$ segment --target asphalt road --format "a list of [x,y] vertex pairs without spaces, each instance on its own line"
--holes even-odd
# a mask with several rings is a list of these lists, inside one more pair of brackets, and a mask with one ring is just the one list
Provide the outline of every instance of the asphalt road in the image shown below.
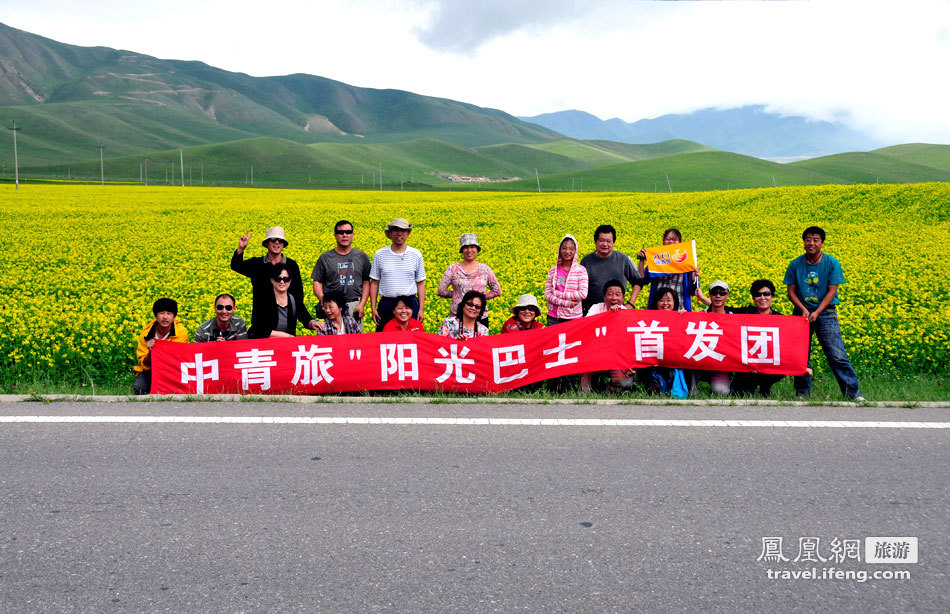
[[[0,422],[0,612],[548,612],[733,611],[949,612],[950,429],[752,426],[540,426],[341,424],[44,423]],[[247,403],[8,403],[0,405],[0,416],[268,416],[589,418],[950,422],[950,409],[663,407]],[[801,537],[819,537],[818,556],[830,557],[832,540],[862,540],[871,536],[913,536],[919,538],[918,564],[872,564],[861,561],[795,562]],[[798,573],[813,568],[852,571],[852,579],[768,579],[768,569]],[[784,563],[759,560],[765,537],[783,537]],[[853,579],[862,571],[910,571],[909,579]]]

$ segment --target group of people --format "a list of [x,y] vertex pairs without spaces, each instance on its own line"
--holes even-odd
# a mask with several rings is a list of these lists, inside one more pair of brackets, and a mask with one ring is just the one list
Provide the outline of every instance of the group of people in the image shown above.
[[[334,225],[335,247],[320,254],[310,276],[317,303],[313,314],[307,309],[299,265],[282,252],[289,245],[282,227],[269,227],[262,244],[266,251],[264,256],[244,257],[253,233],[243,233],[231,258],[230,269],[250,279],[252,287],[251,328],[235,313],[235,298],[226,292],[215,297],[215,316],[199,326],[194,342],[295,336],[298,323],[322,336],[362,333],[367,302],[377,332],[424,332],[426,275],[423,253],[407,244],[413,227],[405,218],[395,218],[383,229],[390,244],[376,251],[372,260],[354,245],[354,224],[344,219]],[[709,284],[707,297],[701,287],[699,270],[673,274],[651,271],[643,249],[633,258],[614,249],[617,233],[613,225],[599,225],[593,235],[595,250],[578,260],[578,240],[567,233],[558,245],[555,263],[548,272],[544,291],[547,327],[603,312],[634,308],[642,287],[649,286],[647,309],[691,311],[701,303],[707,312],[781,315],[771,307],[777,289],[769,279],[755,280],[750,289],[753,305],[741,309],[725,306],[731,289],[723,279]],[[796,315],[807,318],[812,335],[818,338],[844,396],[863,401],[856,375],[845,350],[836,314],[837,288],[844,280],[840,263],[822,251],[826,233],[819,227],[809,227],[803,232],[804,254],[790,262],[783,281]],[[482,248],[475,233],[461,234],[458,260],[446,269],[435,293],[451,300],[450,313],[435,330],[440,335],[460,340],[489,335],[489,301],[501,297],[502,287],[491,268],[478,260]],[[758,374],[687,373],[658,367],[610,371],[610,388],[640,387],[647,391],[668,392],[684,385],[694,391],[698,380],[707,378],[714,394],[767,394],[782,376]],[[150,387],[150,353],[156,339],[188,342],[188,335],[177,316],[177,302],[163,297],[153,304],[154,319],[141,332],[138,339],[135,393],[146,394]],[[522,294],[501,327],[502,334],[542,328],[542,310],[535,295]],[[810,397],[811,376],[794,377],[797,396]],[[662,234],[663,245],[682,243],[682,234],[673,227]],[[580,390],[590,390],[595,381],[590,373],[580,378]]]

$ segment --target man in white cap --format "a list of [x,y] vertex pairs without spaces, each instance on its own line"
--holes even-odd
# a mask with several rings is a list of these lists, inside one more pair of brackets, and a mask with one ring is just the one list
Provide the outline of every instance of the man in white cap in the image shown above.
[[[708,309],[702,310],[703,312],[723,314],[730,313],[735,313],[735,308],[724,305],[730,293],[730,286],[724,281],[720,279],[709,285],[709,305]],[[697,297],[703,299],[698,288]]]
[[[283,254],[282,250],[288,245],[283,228],[276,226],[267,229],[262,245],[268,250],[264,256],[244,259],[243,254],[254,232],[248,231],[242,236],[231,260],[231,269],[236,272],[249,278],[252,283],[252,313],[257,310],[266,311],[268,307],[265,301],[272,300],[274,290],[271,281],[272,273],[275,266],[280,265],[285,266],[292,279],[287,293],[293,296],[297,305],[304,305],[304,297],[300,271],[296,262]],[[312,324],[313,329],[318,328]]]
[[392,317],[396,297],[404,296],[413,297],[413,318],[421,322],[424,318],[425,286],[426,275],[421,251],[407,245],[407,240],[413,226],[404,218],[395,218],[385,229],[385,234],[391,241],[391,245],[378,249],[374,256],[370,272],[370,300],[373,319],[377,326],[378,333]]

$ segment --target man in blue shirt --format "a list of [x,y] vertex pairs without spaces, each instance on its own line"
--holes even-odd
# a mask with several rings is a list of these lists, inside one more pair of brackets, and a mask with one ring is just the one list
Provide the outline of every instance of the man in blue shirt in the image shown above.
[[[789,265],[783,281],[788,286],[788,298],[795,307],[794,314],[805,316],[810,324],[810,334],[817,337],[842,392],[846,397],[859,402],[865,400],[860,391],[855,371],[848,358],[843,342],[836,311],[838,286],[845,281],[839,260],[822,252],[826,231],[813,225],[803,232],[804,254],[794,259]],[[795,376],[794,384],[797,396],[808,398],[811,393],[811,375]]]

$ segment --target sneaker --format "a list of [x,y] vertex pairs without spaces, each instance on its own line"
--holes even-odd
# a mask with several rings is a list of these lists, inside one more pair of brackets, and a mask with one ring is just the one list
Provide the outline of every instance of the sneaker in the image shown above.
[[856,396],[851,399],[852,401],[861,403],[862,402],[866,402],[866,398],[862,396]]

